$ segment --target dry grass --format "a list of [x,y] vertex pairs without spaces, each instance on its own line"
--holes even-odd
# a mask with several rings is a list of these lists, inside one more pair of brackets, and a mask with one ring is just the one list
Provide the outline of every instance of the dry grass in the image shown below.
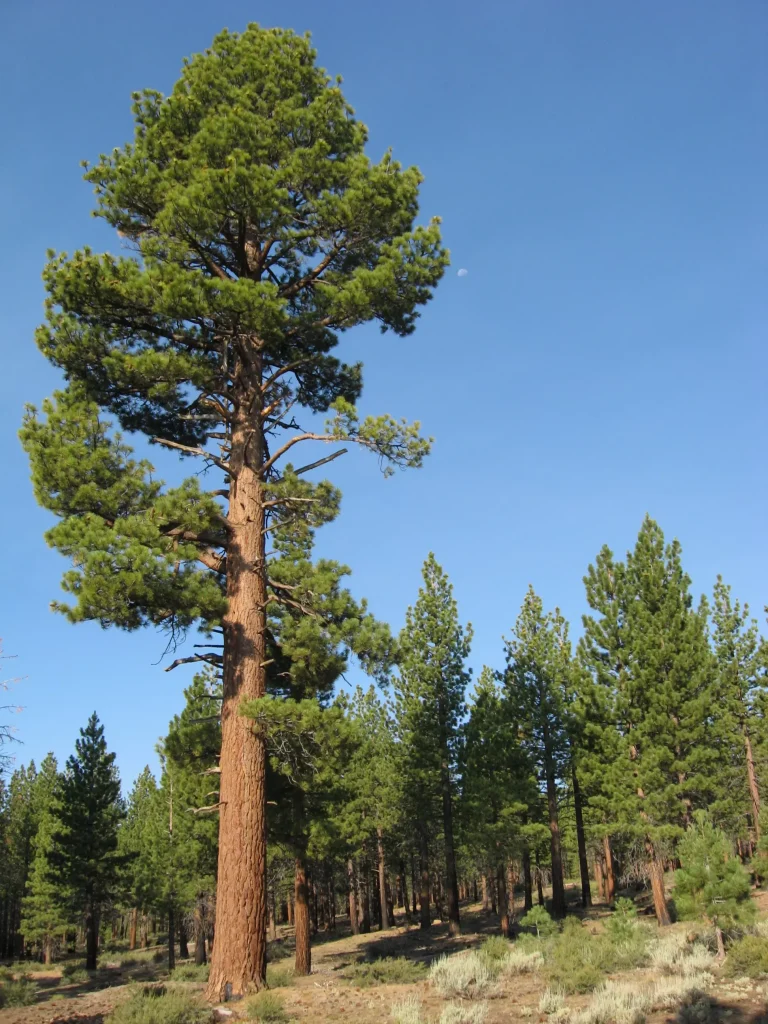
[[486,958],[474,952],[440,957],[430,967],[429,980],[438,993],[445,998],[464,998],[473,999],[488,991],[494,980],[493,973]]

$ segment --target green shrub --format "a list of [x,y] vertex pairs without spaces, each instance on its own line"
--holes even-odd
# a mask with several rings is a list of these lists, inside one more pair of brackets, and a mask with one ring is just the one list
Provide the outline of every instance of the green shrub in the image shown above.
[[564,924],[562,932],[552,944],[549,953],[548,979],[553,987],[566,993],[585,992],[592,991],[601,980],[601,970],[597,962],[600,950],[591,934],[575,919],[568,919]]
[[480,953],[491,960],[502,960],[509,954],[512,947],[510,941],[502,936],[491,936],[485,940],[480,949]]
[[18,979],[5,982],[0,989],[0,1006],[11,1007],[19,1007],[32,1005],[36,1001],[37,989],[36,984],[29,978],[23,977]]
[[0,966],[0,984],[6,982],[14,980],[14,974],[10,967]]
[[288,1024],[290,1019],[283,1005],[281,997],[274,993],[267,991],[263,991],[247,1001],[246,1008],[249,1019],[258,1021],[264,1024]]
[[193,963],[188,963],[177,966],[171,973],[170,978],[174,981],[207,982],[209,974],[209,966],[206,964],[197,965]]
[[623,897],[616,899],[613,913],[606,923],[606,932],[616,941],[624,941],[632,938],[638,928],[637,917],[637,910],[633,901]]
[[272,989],[286,987],[290,986],[293,982],[295,976],[292,968],[268,964],[266,978],[268,987]]
[[732,976],[743,976],[756,977],[762,974],[768,973],[768,939],[760,936],[748,935],[730,946],[725,961],[725,972]]
[[418,982],[425,977],[425,969],[423,964],[410,961],[403,957],[398,958],[383,958],[373,961],[363,961],[352,965],[345,973],[347,978],[360,987],[367,987],[380,984],[406,984]]
[[520,922],[522,927],[534,929],[537,937],[546,937],[554,934],[557,930],[557,924],[543,907],[539,906],[535,906],[523,916]]
[[212,1010],[187,992],[180,989],[153,988],[146,986],[135,988],[126,1001],[116,1007],[106,1020],[111,1024],[210,1024],[213,1020]]

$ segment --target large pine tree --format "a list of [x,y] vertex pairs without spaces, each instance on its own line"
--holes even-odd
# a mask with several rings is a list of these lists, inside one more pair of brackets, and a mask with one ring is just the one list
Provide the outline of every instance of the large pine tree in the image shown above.
[[[37,335],[40,349],[66,376],[69,386],[44,405],[45,422],[30,411],[23,430],[38,499],[62,519],[47,538],[76,565],[64,578],[75,604],[64,611],[75,621],[89,618],[131,629],[151,622],[178,630],[196,621],[224,627],[220,830],[216,940],[208,993],[224,999],[264,984],[266,961],[266,749],[263,736],[237,713],[241,702],[267,693],[267,608],[291,600],[290,591],[270,581],[266,545],[270,525],[310,507],[283,463],[298,444],[351,440],[397,466],[419,466],[429,447],[415,428],[385,416],[360,421],[353,405],[361,391],[361,364],[345,365],[333,355],[338,333],[371,320],[399,335],[408,335],[448,263],[437,222],[415,227],[421,176],[416,168],[403,169],[388,153],[376,164],[365,153],[367,134],[334,81],[317,64],[309,39],[252,25],[242,34],[221,33],[206,52],[184,62],[181,79],[167,98],[150,89],[134,95],[135,140],[87,168],[98,199],[97,213],[116,229],[129,251],[119,257],[90,251],[53,255],[45,271],[49,316]],[[102,410],[153,442],[222,475],[206,492],[196,472],[177,488],[164,488],[104,425]],[[331,410],[332,420],[318,429],[312,414]]]
[[84,923],[86,938],[86,968],[96,969],[99,927],[102,910],[119,893],[123,870],[129,856],[118,850],[118,831],[125,814],[120,797],[120,780],[115,764],[115,754],[108,752],[103,728],[94,712],[76,743],[76,753],[69,757],[58,785],[53,806],[54,824],[50,857],[51,881],[67,893],[72,911],[80,915]]
[[431,552],[422,569],[423,584],[415,604],[407,610],[405,626],[400,635],[399,675],[394,685],[399,733],[408,762],[412,800],[428,802],[431,796],[438,795],[441,803],[449,929],[454,936],[460,932],[459,902],[453,820],[453,808],[460,739],[460,724],[465,708],[465,693],[470,677],[465,661],[469,653],[472,634],[471,626],[461,627],[451,583]]

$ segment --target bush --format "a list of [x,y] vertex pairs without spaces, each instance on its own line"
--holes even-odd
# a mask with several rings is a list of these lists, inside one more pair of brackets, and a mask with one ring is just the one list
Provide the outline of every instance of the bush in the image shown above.
[[563,990],[559,988],[548,987],[541,996],[538,1005],[539,1012],[548,1015],[553,1015],[565,1007],[565,994]]
[[146,986],[134,989],[127,1000],[117,1006],[107,1018],[108,1024],[211,1024],[213,1017],[212,1009],[182,990],[176,989],[155,988]]
[[76,965],[67,965],[62,974],[62,980],[67,984],[83,984],[91,981],[91,974],[83,967]]
[[519,943],[507,953],[502,962],[502,972],[512,975],[524,973],[532,973],[538,971],[544,962],[543,953],[538,949],[528,950]]
[[512,947],[510,941],[502,936],[491,936],[485,940],[480,949],[480,953],[491,960],[502,960],[507,957]]
[[487,1002],[471,1004],[451,1003],[443,1009],[439,1018],[439,1024],[483,1024],[487,1016],[488,1010]]
[[715,959],[711,952],[701,943],[689,944],[685,934],[681,932],[674,932],[657,940],[651,946],[648,955],[651,966],[662,973],[690,976],[705,972],[713,966]]
[[719,1020],[719,1015],[714,1011],[711,1000],[705,993],[695,992],[680,1006],[675,1019],[678,1024],[709,1024]]
[[522,927],[534,929],[537,937],[547,937],[554,934],[557,930],[557,924],[543,907],[539,906],[535,906],[523,916],[520,922]]
[[638,929],[637,916],[637,910],[633,901],[626,898],[621,897],[616,900],[613,913],[606,923],[606,931],[614,941],[626,941],[632,938]]
[[421,1004],[419,999],[415,996],[411,996],[403,1000],[394,1003],[390,1011],[390,1015],[395,1024],[423,1024],[423,1019],[421,1013]]
[[288,1024],[289,1017],[283,1005],[281,997],[274,993],[267,991],[263,991],[247,1001],[246,1008],[249,1019],[259,1021],[263,1024]]
[[761,936],[748,935],[731,945],[728,951],[724,967],[726,973],[731,976],[743,976],[756,977],[763,974],[768,973],[768,939]]
[[352,965],[346,972],[346,977],[359,987],[367,987],[380,984],[406,984],[418,982],[425,977],[425,969],[423,964],[410,961],[404,957],[398,958],[383,958],[373,961],[362,961]]
[[443,998],[474,998],[486,991],[493,983],[493,976],[486,959],[478,954],[472,953],[449,956],[443,955],[432,963],[429,973],[429,980]]
[[37,987],[30,978],[24,977],[4,982],[0,990],[0,1006],[11,1007],[20,1007],[32,1005],[36,1001]]
[[596,990],[589,1004],[576,1018],[577,1024],[643,1024],[647,1013],[652,1009],[652,1002],[648,991],[639,989],[625,983],[608,983]]
[[601,971],[598,965],[603,948],[600,944],[595,942],[590,933],[575,919],[566,922],[562,933],[553,944],[551,950],[551,963],[548,973],[548,978],[553,985],[567,993],[584,992],[592,991],[601,980]]
[[6,982],[14,980],[14,974],[11,968],[4,966],[0,966],[0,984]]
[[271,964],[267,966],[267,972],[266,976],[267,984],[270,989],[287,987],[292,984],[295,977],[293,969],[289,967],[281,967]]
[[98,967],[100,970],[113,969],[120,969],[123,965],[121,960],[113,955],[106,955],[99,958],[98,963]]
[[172,981],[205,982],[208,980],[209,972],[209,966],[206,964],[197,965],[193,963],[187,963],[177,967],[171,972],[170,977]]

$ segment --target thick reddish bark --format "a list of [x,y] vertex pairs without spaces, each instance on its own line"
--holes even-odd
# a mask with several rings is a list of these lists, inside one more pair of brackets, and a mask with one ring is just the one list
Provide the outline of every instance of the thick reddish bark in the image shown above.
[[266,618],[267,596],[263,491],[259,472],[265,458],[259,421],[260,369],[255,352],[245,352],[235,370],[230,458],[230,493],[228,514],[227,583],[228,608],[224,620],[224,645],[218,870],[215,929],[216,938],[206,996],[212,1002],[246,994],[265,985],[267,913],[266,884],[266,751],[264,737],[251,721],[238,713],[242,701],[261,698],[266,692]]
[[602,855],[596,853],[594,861],[594,873],[599,895],[601,899],[605,899],[605,882],[602,863]]
[[605,898],[607,902],[612,903],[615,897],[615,877],[614,864],[612,850],[609,836],[605,835],[603,839],[604,863],[604,876]]
[[390,928],[390,923],[388,909],[386,885],[386,867],[383,838],[383,833],[381,828],[377,828],[377,860],[379,889],[380,911],[380,918],[381,930],[386,930]]
[[353,860],[349,859],[347,863],[348,903],[349,907],[350,927],[353,935],[359,934],[360,930],[358,904],[356,886],[355,870]]
[[508,903],[504,864],[500,862],[497,868],[498,904],[500,930],[503,937],[509,937],[509,926]]
[[581,903],[584,908],[591,906],[591,893],[584,824],[583,819],[582,799],[575,764],[572,768],[572,778],[575,816],[581,887]]
[[515,865],[511,860],[507,865],[507,895],[510,917],[514,919],[515,913],[515,887],[517,883],[517,875]]
[[652,892],[655,913],[659,926],[667,926],[671,924],[671,919],[665,893],[663,864],[656,851],[652,841],[647,838],[646,843],[646,850],[648,857],[648,868]]
[[306,864],[303,856],[297,856],[295,863],[294,896],[295,900],[294,911],[295,933],[295,974],[300,975],[309,975],[311,971],[311,957],[309,895],[307,880]]

